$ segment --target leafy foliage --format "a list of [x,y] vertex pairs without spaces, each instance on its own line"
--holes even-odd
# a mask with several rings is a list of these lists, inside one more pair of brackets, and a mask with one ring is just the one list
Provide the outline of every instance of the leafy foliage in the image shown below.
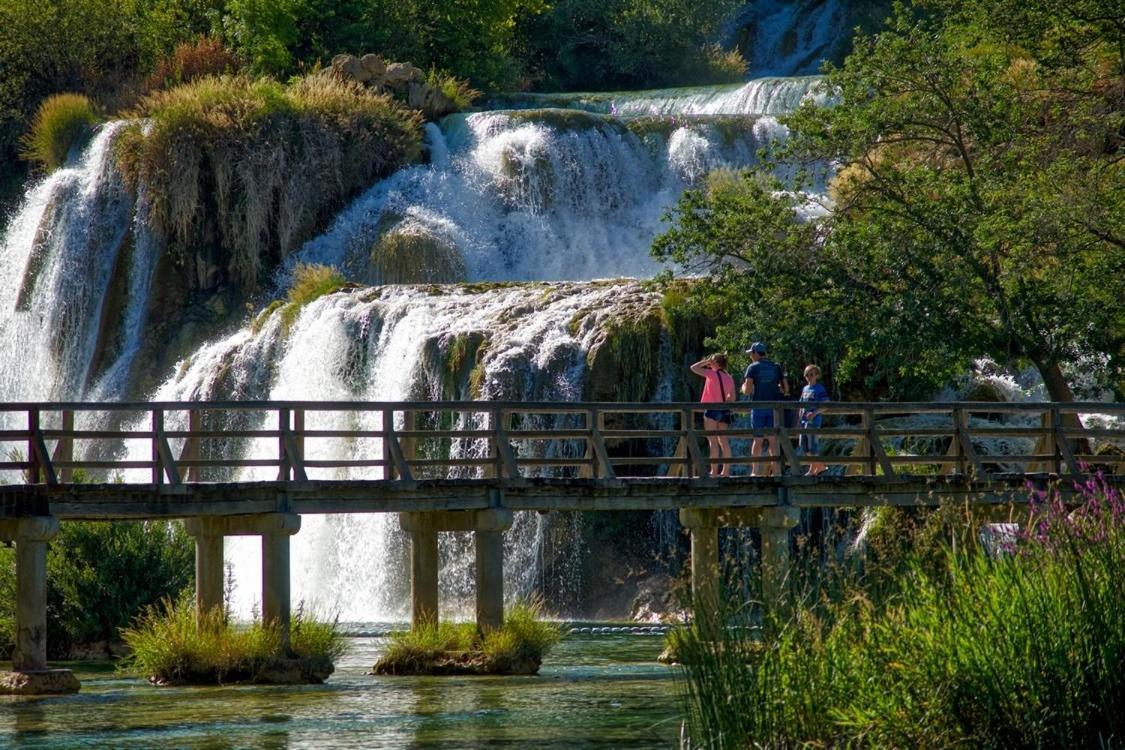
[[[63,654],[71,645],[118,639],[118,630],[125,627],[141,610],[165,597],[176,596],[192,584],[194,572],[194,546],[180,523],[153,522],[66,522],[61,524],[60,533],[48,546],[47,573],[48,588],[47,637],[52,653]],[[11,649],[15,598],[15,564],[14,549],[0,549],[0,601],[4,604],[0,617],[0,640],[3,650]]]
[[630,88],[723,82],[742,79],[745,75],[745,63],[736,52],[724,52],[715,46],[722,24],[729,19],[739,4],[733,0],[703,3],[681,0],[562,0],[552,4],[550,12],[528,17],[525,34],[530,73],[544,80],[548,88],[568,90]]
[[[774,157],[803,165],[837,164],[825,218],[811,221],[799,195],[761,175],[748,177],[723,190],[710,185],[688,194],[674,212],[674,226],[654,247],[655,254],[713,275],[716,283],[697,287],[698,293],[726,303],[733,315],[719,333],[720,344],[731,349],[758,334],[812,360],[835,364],[837,380],[897,396],[924,395],[984,353],[1000,361],[1021,360],[1037,366],[1053,399],[1071,398],[1059,364],[1090,353],[1108,353],[1118,373],[1125,364],[1125,312],[1119,302],[1125,292],[1125,175],[1121,161],[1125,67],[1121,28],[1103,21],[1111,4],[1090,0],[1079,13],[1054,1],[1029,8],[1008,0],[974,3],[943,0],[927,4],[931,12],[918,18],[901,5],[883,33],[859,39],[842,68],[829,68],[826,84],[838,101],[831,107],[806,106],[785,120],[791,135]],[[997,18],[1024,19],[1021,32]],[[795,187],[799,188],[818,175],[812,169]]]
[[77,94],[57,94],[44,100],[37,110],[31,129],[24,139],[23,159],[37,163],[45,170],[52,171],[63,165],[73,145],[97,123],[98,119],[88,98]]

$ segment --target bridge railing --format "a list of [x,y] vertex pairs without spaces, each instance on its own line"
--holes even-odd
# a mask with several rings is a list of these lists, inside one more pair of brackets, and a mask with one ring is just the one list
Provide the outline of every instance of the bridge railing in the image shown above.
[[[706,438],[718,435],[702,428],[703,405],[694,403],[342,402],[248,402],[0,404],[0,469],[13,482],[64,484],[84,480],[176,485],[199,481],[341,479],[346,478],[410,480],[550,476],[609,480],[645,476],[707,477],[711,467]],[[852,475],[893,477],[902,474],[955,474],[986,478],[995,471],[1079,476],[1093,466],[1112,473],[1125,471],[1125,404],[948,402],[944,403],[820,403],[823,427],[800,427],[796,402],[755,402],[752,408],[772,410],[775,427],[753,429],[749,424],[750,403],[735,403],[736,422],[721,433],[732,440],[736,455],[722,462],[741,467],[760,462],[759,471],[797,475],[817,460]],[[819,437],[822,456],[801,455],[796,444],[801,434]],[[749,440],[770,439],[765,456],[749,456]]]

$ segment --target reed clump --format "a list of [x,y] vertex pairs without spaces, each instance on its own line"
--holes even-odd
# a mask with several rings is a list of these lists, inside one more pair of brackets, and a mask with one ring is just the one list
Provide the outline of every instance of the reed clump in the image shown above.
[[23,139],[22,158],[37,164],[46,172],[50,172],[62,166],[75,142],[90,133],[99,120],[92,103],[86,96],[72,93],[63,93],[47,97],[38,107],[30,129]]
[[751,640],[731,627],[684,631],[675,641],[684,663],[682,678],[692,745],[719,748],[780,747],[1104,747],[1125,730],[1125,582],[1120,574],[1125,561],[1125,506],[1117,489],[1094,480],[1082,489],[1086,500],[1076,511],[1064,506],[1057,496],[1039,495],[1024,531],[1009,542],[985,550],[971,534],[959,534],[959,545],[945,544],[938,566],[922,556],[900,562],[897,587],[872,591],[858,575],[811,595],[790,599],[788,617],[766,617],[760,636]]
[[335,621],[324,621],[309,616],[300,608],[291,623],[289,649],[283,649],[279,627],[256,620],[249,623],[234,623],[221,607],[205,613],[198,623],[192,603],[185,598],[176,602],[166,599],[159,604],[148,607],[122,635],[132,653],[123,668],[148,676],[151,681],[160,685],[251,683],[320,683],[332,673],[335,661],[344,651],[345,641]]
[[536,601],[518,603],[509,608],[501,628],[480,633],[474,623],[441,623],[426,625],[392,635],[390,644],[372,670],[377,674],[412,675],[534,674],[538,672],[542,659],[561,638],[561,628],[558,623],[543,619],[542,604]]
[[144,185],[151,205],[151,221],[176,259],[185,267],[191,289],[212,288],[229,281],[253,290],[265,269],[275,266],[319,230],[350,196],[407,163],[417,160],[421,152],[420,116],[386,96],[324,73],[315,73],[286,84],[243,76],[208,76],[146,97],[135,114],[139,121],[118,142],[119,164],[132,185]]

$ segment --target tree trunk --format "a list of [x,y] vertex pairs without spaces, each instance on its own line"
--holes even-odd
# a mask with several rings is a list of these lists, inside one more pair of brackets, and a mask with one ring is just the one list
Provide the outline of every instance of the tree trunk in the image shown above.
[[[1057,362],[1034,359],[1033,361],[1043,379],[1045,387],[1051,402],[1074,402],[1074,395],[1065,379]],[[1077,413],[1065,412],[1061,416],[1062,425],[1067,431],[1082,430],[1083,426]],[[1072,451],[1076,454],[1091,454],[1093,449],[1086,438],[1076,438],[1068,441]]]
[[1046,362],[1035,358],[1034,362],[1042,378],[1050,400],[1056,402],[1074,402],[1073,394],[1063,375],[1057,362]]

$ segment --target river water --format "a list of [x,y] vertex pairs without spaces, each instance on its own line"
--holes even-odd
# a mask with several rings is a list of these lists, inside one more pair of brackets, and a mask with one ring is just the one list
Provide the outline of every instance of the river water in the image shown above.
[[78,695],[48,698],[0,698],[0,747],[18,749],[118,748],[223,750],[232,749],[283,750],[352,748],[669,748],[678,744],[681,716],[674,669],[655,662],[664,642],[659,635],[569,635],[548,655],[538,677],[421,678],[365,675],[386,645],[385,638],[359,637],[349,639],[348,650],[324,685],[296,687],[155,688],[141,678],[119,674],[110,664],[69,663],[83,683]]

